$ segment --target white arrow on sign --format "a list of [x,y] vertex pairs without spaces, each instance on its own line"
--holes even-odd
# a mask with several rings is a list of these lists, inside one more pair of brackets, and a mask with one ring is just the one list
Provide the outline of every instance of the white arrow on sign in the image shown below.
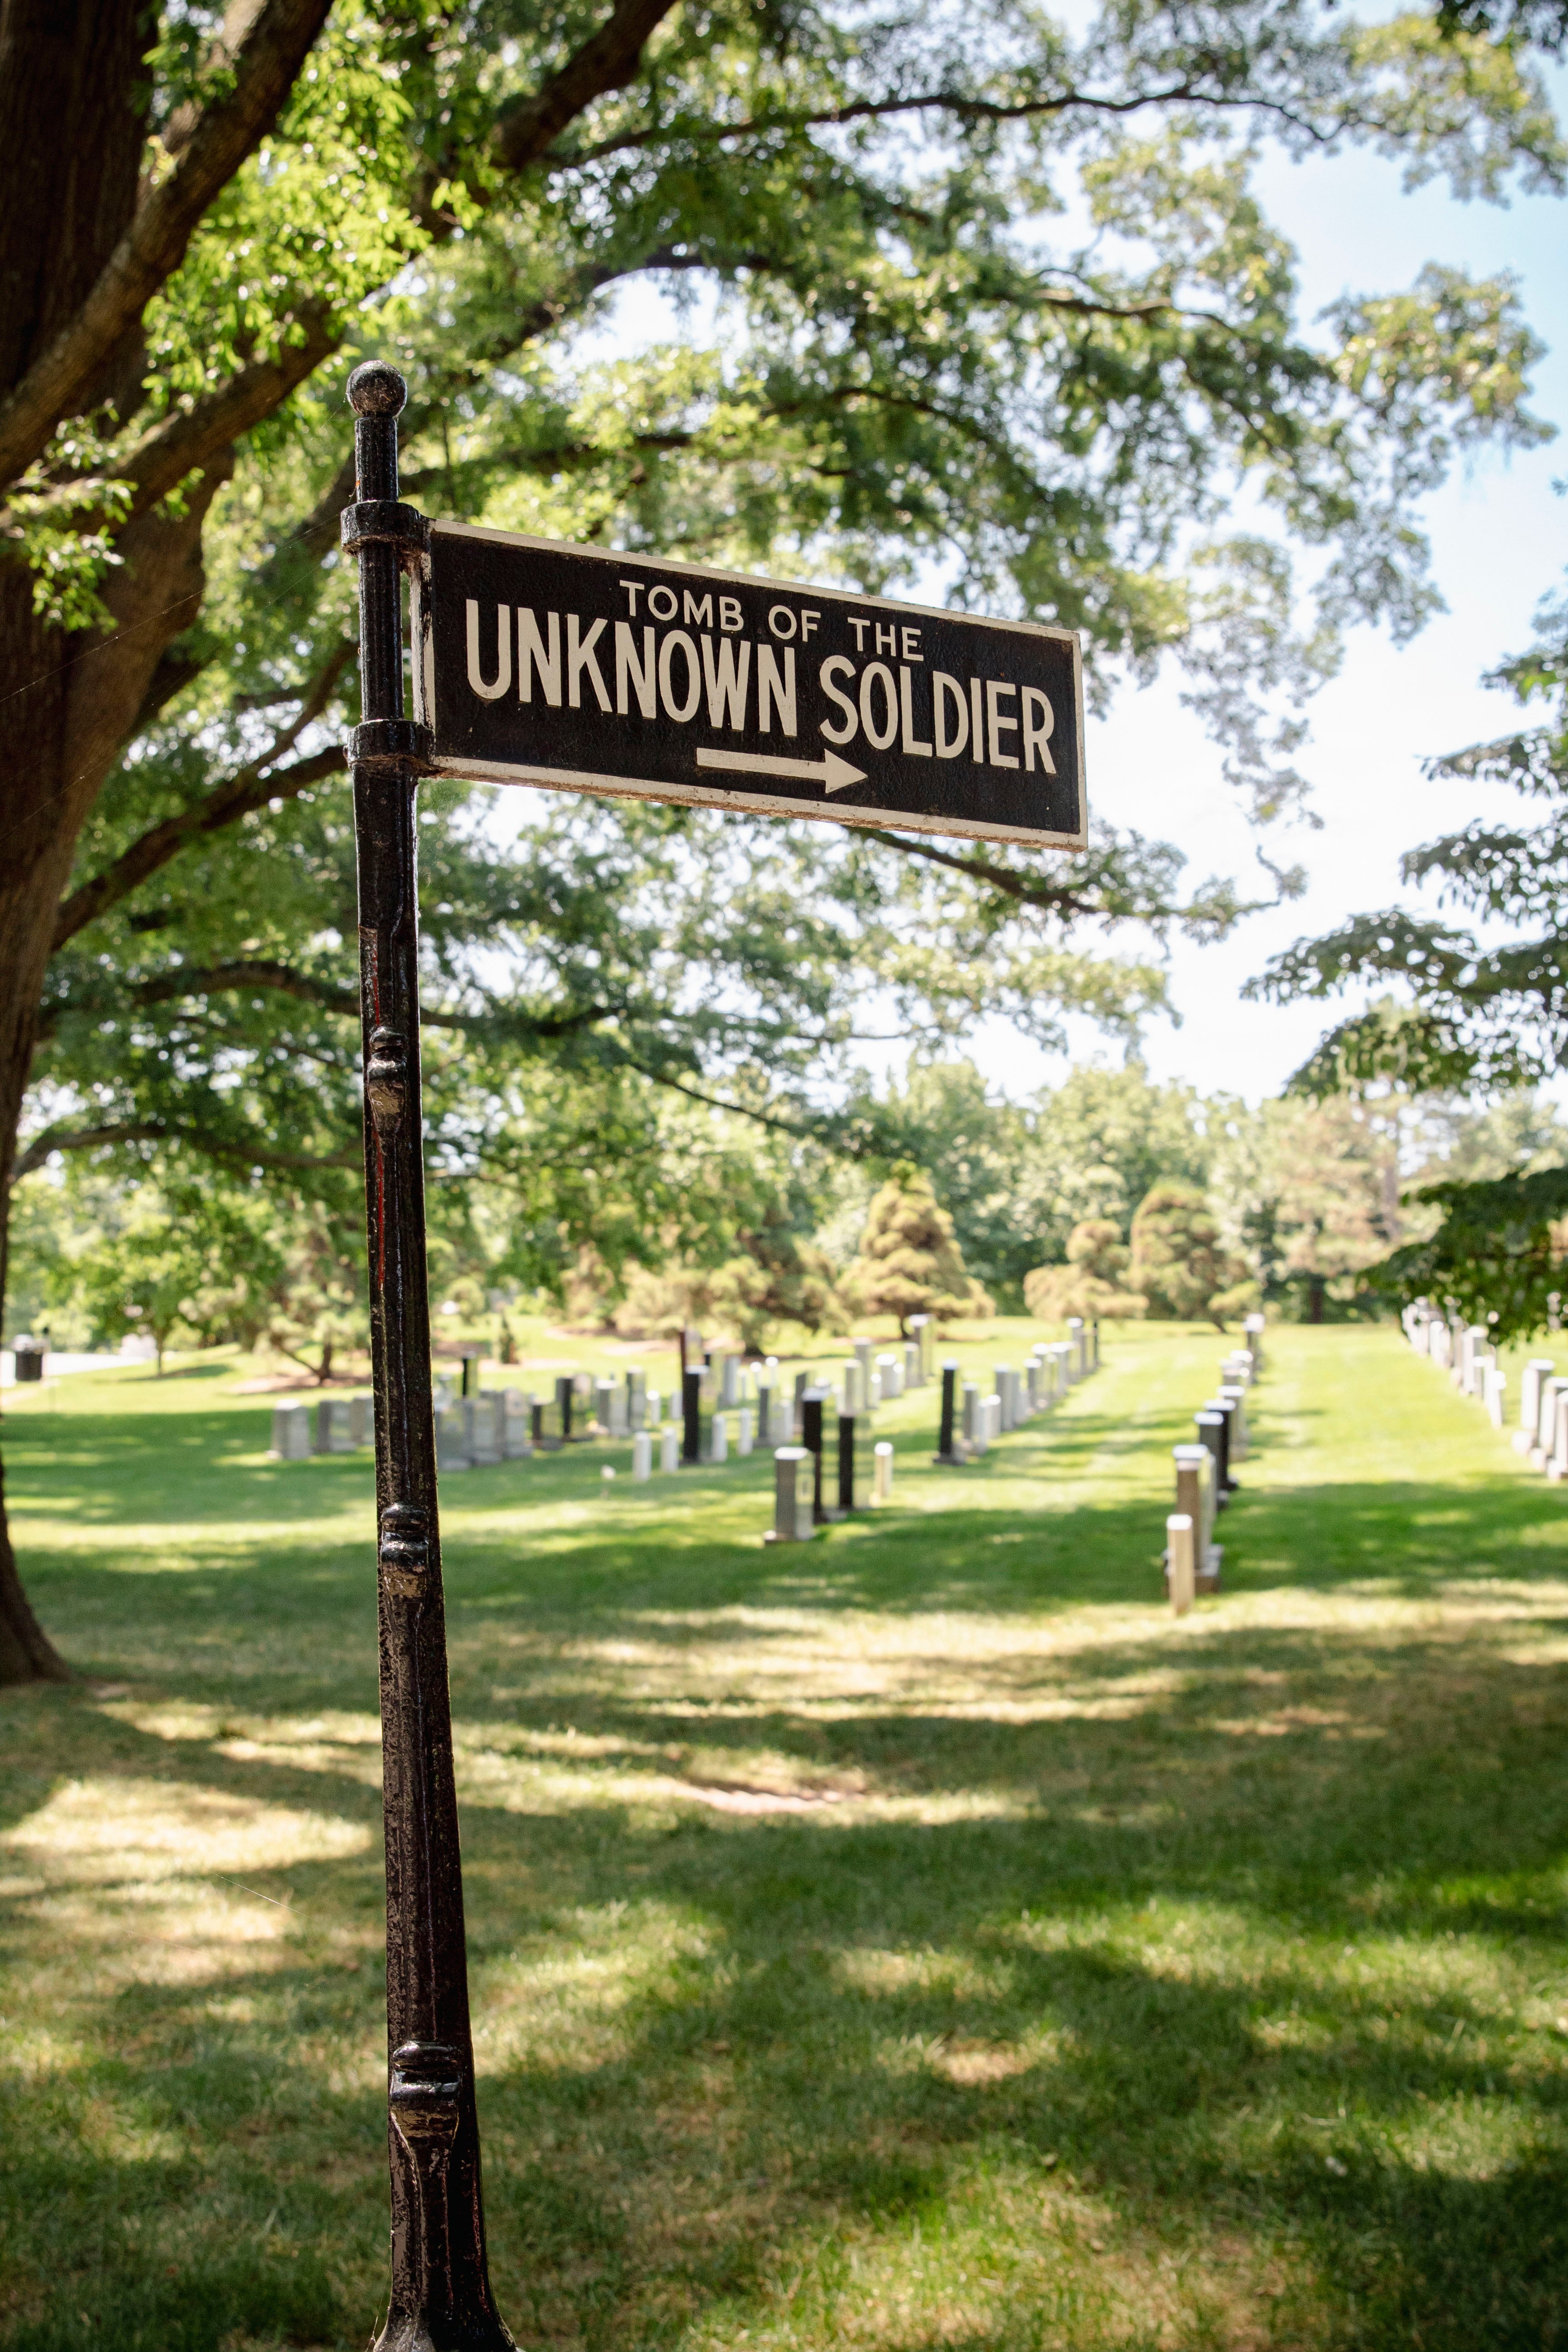
[[829,749],[822,760],[816,761],[700,746],[695,753],[699,767],[819,782],[830,793],[865,779],[865,772],[858,770]]

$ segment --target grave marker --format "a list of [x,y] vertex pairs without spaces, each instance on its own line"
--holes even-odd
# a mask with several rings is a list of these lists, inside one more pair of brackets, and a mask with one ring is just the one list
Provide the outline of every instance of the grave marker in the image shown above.
[[872,1423],[869,1414],[840,1413],[837,1422],[837,1504],[840,1516],[865,1511],[870,1504]]
[[942,1394],[938,1448],[934,1460],[940,1465],[952,1466],[963,1461],[957,1432],[959,1366],[955,1360],[944,1361],[942,1371]]
[[812,1461],[814,1523],[826,1524],[827,1515],[824,1496],[823,1473],[825,1407],[834,1392],[830,1389],[810,1387],[805,1390],[802,1398],[802,1442]]
[[447,1474],[465,1473],[470,1467],[460,1402],[436,1413],[434,1432],[437,1461],[439,1470]]
[[1218,1498],[1215,1481],[1213,1455],[1205,1444],[1183,1444],[1173,1449],[1175,1474],[1177,1511],[1191,1517],[1195,1532],[1194,1580],[1198,1591],[1217,1591],[1222,1552],[1213,1540]]
[[1552,1431],[1552,1452],[1547,1458],[1547,1476],[1555,1484],[1568,1476],[1568,1388],[1559,1388],[1556,1397],[1556,1414]]
[[1528,1360],[1521,1375],[1521,1389],[1520,1426],[1513,1438],[1514,1449],[1523,1454],[1530,1452],[1539,1423],[1541,1384],[1554,1370],[1554,1360],[1539,1357]]
[[272,1423],[271,1458],[283,1461],[309,1458],[312,1449],[311,1417],[310,1408],[302,1403],[274,1406]]
[[775,1453],[775,1526],[764,1534],[763,1542],[792,1542],[810,1539],[816,1533],[813,1457],[805,1446],[781,1446]]
[[1217,1510],[1226,1507],[1229,1496],[1229,1484],[1227,1476],[1227,1416],[1219,1409],[1210,1407],[1199,1412],[1194,1418],[1200,1440],[1208,1449],[1213,1458],[1214,1471],[1215,1506]]
[[466,1450],[471,1464],[477,1466],[492,1466],[501,1460],[504,1454],[500,1399],[492,1392],[481,1392],[462,1401]]
[[502,1449],[504,1457],[509,1460],[531,1457],[532,1451],[531,1398],[516,1388],[510,1388],[502,1393]]
[[1169,1593],[1173,1612],[1177,1615],[1184,1614],[1193,1605],[1196,1591],[1195,1532],[1194,1518],[1184,1512],[1169,1515],[1166,1520]]

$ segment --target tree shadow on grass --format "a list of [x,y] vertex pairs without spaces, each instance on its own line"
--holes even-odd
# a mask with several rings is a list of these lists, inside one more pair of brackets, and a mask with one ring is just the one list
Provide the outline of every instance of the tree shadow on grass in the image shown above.
[[[743,1778],[759,1747],[855,1775],[883,1811],[736,1820],[670,1793],[695,1732],[680,1687],[629,1692],[595,1661],[597,1637],[648,1634],[642,1612],[576,1621],[571,1719],[584,1738],[611,1742],[621,1790],[563,1811],[543,1788],[505,1783],[509,1737],[560,1720],[560,1643],[540,1642],[504,1710],[480,1703],[494,1640],[458,1607],[458,1697],[475,1986],[496,2268],[504,2305],[528,2336],[626,2347],[748,2329],[901,2345],[1152,2344],[1171,2252],[1214,2274],[1209,2317],[1194,2288],[1176,2341],[1494,2348],[1558,2344],[1568,2303],[1563,2068],[1549,2022],[1521,2018],[1527,1990],[1561,1983],[1568,1792],[1560,1667],[1528,1643],[1559,1621],[1547,1611],[1455,1641],[1427,1620],[1372,1650],[1351,1628],[1204,1624],[1193,1641],[1131,1632],[1060,1661],[987,1659],[972,1713],[857,1693],[826,1717],[781,1697],[700,1719],[700,1740]],[[87,2053],[65,2081],[22,2097],[8,2132],[9,2241],[31,2279],[26,2352],[76,2352],[84,2308],[105,2352],[150,2352],[160,2317],[131,2220],[172,2230],[201,2326],[168,2340],[204,2352],[236,2325],[232,2241],[280,2202],[283,2241],[331,2279],[342,2342],[369,2328],[384,2229],[379,2102],[312,2053],[376,2043],[376,1985],[293,1964],[199,1987],[137,1983],[94,2003]],[[368,1822],[375,1795],[347,1772],[233,1753],[221,1729],[174,1740],[46,1694],[34,1717],[67,1717],[71,1770],[152,1777]],[[375,1856],[290,1867],[287,1885],[325,1931],[363,1922]],[[673,1666],[703,1669],[710,1628],[668,1637]],[[909,2279],[908,2309],[884,2308],[888,2269]],[[36,1914],[13,1897],[24,1942]]]

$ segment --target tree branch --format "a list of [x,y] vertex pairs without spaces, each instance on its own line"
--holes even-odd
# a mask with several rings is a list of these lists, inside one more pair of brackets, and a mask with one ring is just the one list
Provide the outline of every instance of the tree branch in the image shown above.
[[355,647],[344,641],[336,647],[311,687],[296,719],[260,756],[199,803],[160,822],[126,848],[108,867],[70,893],[59,907],[51,953],[165,865],[188,842],[224,828],[275,799],[287,799],[343,767],[342,748],[331,747],[279,771],[270,766],[323,709],[336,680],[353,656]]
[[[341,513],[353,499],[356,486],[356,459],[352,448],[310,513],[279,541],[268,562],[268,569],[286,553],[297,550],[311,560],[319,561],[339,545]],[[405,438],[410,428],[404,426]]]
[[491,138],[496,159],[508,170],[520,172],[539,159],[571,121],[596,99],[623,88],[635,77],[647,40],[675,5],[675,0],[619,0],[605,23],[537,92],[500,110]]
[[[126,986],[121,993],[79,995],[56,1000],[42,1008],[36,1034],[41,1042],[55,1034],[63,1017],[71,1013],[100,1013],[120,1005],[149,1006],[186,997],[257,990],[281,993],[357,1022],[362,1005],[358,992],[273,960],[247,958],[206,969],[178,965]],[[512,1037],[559,1039],[611,1018],[626,1008],[593,1003],[553,1013],[531,1015],[500,1008],[479,1012],[424,1008],[421,1026],[501,1039]]]
[[228,445],[274,414],[289,394],[328,357],[341,341],[324,309],[310,308],[298,316],[300,341],[283,343],[275,355],[248,362],[212,393],[187,408],[173,411],[130,449],[116,471],[116,478],[130,480],[135,492],[127,520],[156,503],[217,448]]
[[[1011,104],[961,91],[939,89],[895,99],[855,100],[838,108],[753,117],[739,122],[693,125],[688,134],[694,142],[719,143],[775,132],[836,127],[911,113],[945,111],[969,121],[1001,124],[1033,120],[1077,109],[1120,116],[1149,107],[1189,102],[1285,112],[1254,98],[1237,100],[1205,91],[1189,79],[1162,89],[1136,93],[1122,99],[1098,97],[1075,89]],[[617,152],[634,151],[681,135],[677,126],[665,123],[642,131],[619,134],[576,151],[552,151],[545,159],[553,166],[581,166]]]
[[[247,363],[205,397],[165,415],[97,478],[62,478],[27,503],[36,510],[54,506],[72,530],[83,533],[104,529],[117,534],[180,484],[186,477],[278,409],[295,387],[311,373],[340,341],[324,310],[313,310],[300,314],[300,341],[283,344],[276,355]],[[129,506],[115,509],[82,503],[108,481],[131,484],[132,494]]]
[[654,1084],[665,1086],[702,1105],[752,1120],[772,1129],[797,1139],[819,1141],[823,1135],[819,1127],[799,1125],[747,1105],[715,1097],[683,1082],[662,1070],[649,1067],[627,1052],[625,1057],[628,1066]]
[[58,423],[87,397],[95,373],[179,266],[208,207],[274,126],[330,10],[331,0],[265,0],[234,58],[232,78],[226,93],[204,109],[172,170],[153,187],[75,316],[40,355],[0,407],[0,481],[12,481],[43,452]]
[[17,1158],[12,1178],[13,1184],[45,1163],[53,1153],[142,1141],[183,1143],[213,1157],[247,1167],[257,1166],[295,1171],[338,1169],[357,1171],[363,1163],[359,1150],[327,1156],[282,1152],[262,1143],[219,1137],[201,1128],[153,1121],[140,1121],[79,1129],[57,1127],[41,1131]]
[[875,827],[863,827],[861,835],[912,857],[941,865],[963,876],[981,877],[1019,903],[1036,906],[1069,917],[1104,915],[1108,909],[1073,889],[1039,884],[1014,870],[996,866],[980,854],[958,855],[935,848],[926,839],[915,840]]

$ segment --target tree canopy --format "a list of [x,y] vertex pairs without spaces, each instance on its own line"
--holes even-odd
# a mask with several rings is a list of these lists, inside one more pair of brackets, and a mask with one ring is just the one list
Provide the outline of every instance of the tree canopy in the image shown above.
[[[1538,823],[1489,812],[1458,833],[1409,850],[1400,863],[1403,880],[1436,888],[1438,907],[1468,914],[1475,926],[1397,907],[1353,919],[1327,936],[1296,943],[1248,987],[1271,1000],[1328,999],[1361,983],[1386,992],[1334,1025],[1291,1083],[1299,1092],[1323,1097],[1344,1087],[1498,1094],[1534,1084],[1568,1067],[1568,601],[1543,604],[1536,644],[1489,674],[1523,710],[1544,705],[1541,719],[1433,762],[1430,772],[1469,778],[1489,795],[1509,792],[1542,811]],[[1417,1201],[1438,1213],[1432,1229],[1390,1255],[1380,1277],[1384,1291],[1404,1298],[1428,1293],[1498,1317],[1500,1337],[1543,1329],[1565,1282],[1560,1223],[1568,1213],[1568,1166],[1531,1166],[1536,1139],[1521,1135],[1519,1162],[1417,1188]]]
[[[24,1168],[55,1150],[174,1149],[300,1179],[356,1163],[351,850],[334,737],[353,709],[353,581],[331,548],[348,479],[340,375],[361,349],[389,349],[410,373],[407,492],[459,517],[898,587],[934,562],[955,597],[1084,627],[1096,690],[1171,652],[1259,812],[1295,802],[1293,699],[1322,675],[1352,618],[1415,628],[1434,601],[1411,502],[1468,442],[1536,438],[1522,396],[1534,346],[1508,284],[1429,271],[1414,289],[1343,304],[1316,336],[1296,322],[1292,258],[1251,194],[1249,140],[1367,141],[1475,194],[1558,182],[1563,157],[1544,99],[1512,48],[1412,17],[1370,30],[1306,8],[1116,11],[1075,37],[1040,16],[899,19],[655,6],[610,14],[335,10],[318,32],[277,5],[258,20],[301,46],[296,79],[158,286],[135,386],[32,458],[16,511],[46,614],[93,637],[133,514],[148,511],[153,450],[176,438],[185,499],[208,452],[207,412],[264,365],[289,378],[211,485],[203,608],[163,655],[78,837],[38,1021]],[[643,1192],[651,1116],[639,1079],[693,1087],[857,1143],[847,1075],[868,999],[897,1034],[958,1036],[984,1009],[1057,1042],[1064,1011],[1087,1011],[1125,1034],[1163,1000],[1159,932],[1224,929],[1237,900],[1219,884],[1183,893],[1175,851],[1123,838],[1068,865],[668,811],[610,810],[437,789],[423,800],[429,1019],[451,1045],[432,1068],[432,1131],[439,1166],[528,1175],[519,1219],[551,1233],[622,1166]],[[156,47],[148,138],[185,173],[184,124],[232,106],[198,14]],[[1286,533],[1325,551],[1314,623],[1300,635],[1282,545],[1226,531],[1226,497],[1245,481]],[[680,289],[708,312],[626,356],[605,351],[606,304],[637,280]],[[1086,937],[1084,915],[1148,941],[1108,957]],[[1071,197],[1082,234],[1055,234],[1051,208]],[[7,411],[17,447],[28,376]]]

